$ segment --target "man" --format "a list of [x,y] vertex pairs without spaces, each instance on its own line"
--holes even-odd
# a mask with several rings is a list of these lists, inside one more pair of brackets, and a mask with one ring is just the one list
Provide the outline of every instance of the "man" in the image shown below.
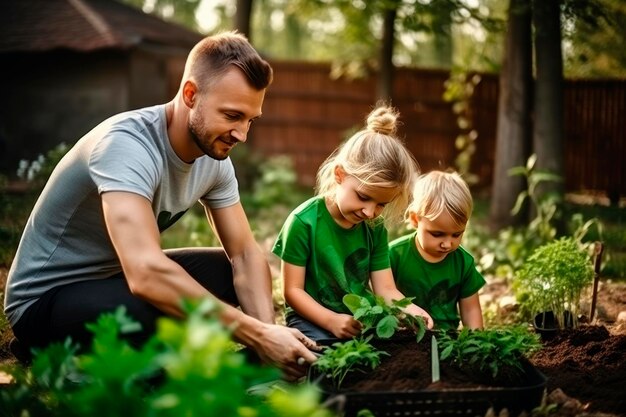
[[[272,70],[243,36],[232,31],[203,39],[190,51],[177,97],[168,103],[119,114],[104,121],[80,139],[56,167],[34,208],[27,224],[10,271],[6,289],[5,311],[18,341],[28,347],[42,346],[70,336],[84,346],[89,344],[91,336],[84,325],[123,303],[131,317],[143,324],[143,331],[133,336],[132,342],[140,344],[154,332],[156,319],[163,315],[182,316],[181,299],[219,298],[221,322],[234,325],[234,338],[257,351],[262,360],[280,367],[289,378],[304,374],[306,362],[314,362],[315,356],[306,348],[315,344],[296,330],[274,324],[270,273],[266,258],[255,241],[239,199],[238,186],[229,153],[239,142],[245,142],[250,125],[261,116],[265,92],[272,80]],[[162,251],[159,234],[173,223],[198,200],[203,204],[209,221],[224,248],[199,248]]]

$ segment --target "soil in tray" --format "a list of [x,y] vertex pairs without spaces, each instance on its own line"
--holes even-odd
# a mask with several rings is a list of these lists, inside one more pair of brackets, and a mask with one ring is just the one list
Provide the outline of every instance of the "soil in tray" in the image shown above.
[[379,349],[387,352],[390,356],[383,356],[380,364],[377,368],[366,373],[356,372],[349,373],[344,380],[340,391],[373,392],[407,392],[425,390],[452,389],[452,388],[465,389],[493,387],[521,387],[536,383],[536,381],[530,381],[512,369],[502,368],[495,379],[489,373],[481,373],[474,369],[461,369],[444,360],[440,362],[440,381],[433,384],[431,380],[431,333],[429,331],[419,344],[415,342],[415,338],[403,338],[392,341],[377,341],[373,344]]

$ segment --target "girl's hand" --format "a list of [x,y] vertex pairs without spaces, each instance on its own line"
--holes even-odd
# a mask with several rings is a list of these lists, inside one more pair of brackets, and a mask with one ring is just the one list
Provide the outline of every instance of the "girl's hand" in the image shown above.
[[404,311],[405,313],[410,314],[415,316],[419,316],[423,317],[426,323],[426,325],[429,330],[433,328],[434,324],[432,317],[423,309],[415,304],[411,304],[405,308]]
[[361,333],[362,326],[360,322],[354,319],[352,315],[339,313],[335,314],[329,326],[328,330],[332,333],[338,338],[343,339],[351,338],[357,336]]

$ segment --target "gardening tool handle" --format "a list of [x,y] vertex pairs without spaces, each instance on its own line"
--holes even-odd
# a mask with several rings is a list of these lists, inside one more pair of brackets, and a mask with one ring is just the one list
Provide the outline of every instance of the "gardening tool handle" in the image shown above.
[[604,247],[602,242],[596,240],[594,248],[595,257],[594,268],[594,280],[592,296],[591,309],[590,313],[589,324],[593,322],[596,306],[598,286],[601,266],[601,260]]

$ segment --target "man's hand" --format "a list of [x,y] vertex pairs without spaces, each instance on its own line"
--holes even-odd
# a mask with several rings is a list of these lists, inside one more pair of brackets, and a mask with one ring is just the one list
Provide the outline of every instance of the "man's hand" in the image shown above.
[[257,342],[254,347],[257,353],[264,362],[277,366],[282,370],[287,380],[295,380],[305,375],[308,368],[317,358],[311,350],[318,351],[323,349],[313,341],[301,333],[299,330],[279,325],[266,324],[261,334],[261,338],[255,342]]

